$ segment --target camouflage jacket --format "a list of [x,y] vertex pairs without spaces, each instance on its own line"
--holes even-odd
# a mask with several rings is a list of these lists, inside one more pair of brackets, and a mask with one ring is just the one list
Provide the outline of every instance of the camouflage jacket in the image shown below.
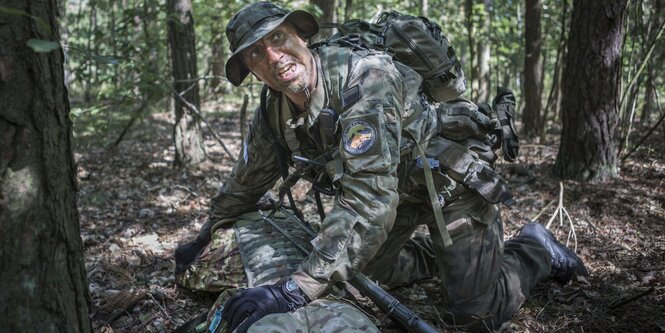
[[[322,223],[317,237],[312,242],[314,250],[292,277],[312,300],[323,294],[332,281],[345,281],[354,273],[361,270],[374,255],[385,240],[393,224],[400,199],[398,188],[400,181],[398,173],[403,116],[413,112],[413,107],[423,107],[418,91],[420,76],[408,67],[393,62],[387,54],[371,51],[349,52],[348,68],[337,75],[346,77],[342,95],[346,96],[333,141],[322,140],[319,127],[319,114],[324,107],[339,104],[340,98],[331,96],[328,68],[328,59],[320,50],[314,52],[318,73],[317,87],[311,93],[310,108],[294,118],[295,109],[287,99],[272,91],[268,99],[266,117],[257,109],[238,162],[234,166],[230,177],[211,201],[210,223],[203,227],[202,234],[209,233],[213,222],[254,209],[256,201],[274,185],[280,174],[279,160],[273,149],[271,140],[276,136],[289,155],[299,155],[313,159],[334,148],[333,160],[327,163],[321,181],[335,184],[336,193],[333,207]],[[417,120],[410,123],[411,139],[425,140],[436,132],[436,118],[426,113],[434,110],[426,110]],[[299,152],[293,152],[294,143],[287,143],[289,130],[297,139]],[[401,168],[400,173],[409,173]]]

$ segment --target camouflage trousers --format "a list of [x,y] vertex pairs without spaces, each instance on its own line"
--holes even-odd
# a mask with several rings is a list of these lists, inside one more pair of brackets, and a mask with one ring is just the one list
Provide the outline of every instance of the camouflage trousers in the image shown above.
[[[390,287],[408,284],[414,281],[439,275],[442,285],[441,296],[445,305],[444,319],[462,329],[476,331],[492,331],[499,328],[503,322],[509,321],[529,295],[529,290],[537,283],[550,275],[551,259],[547,250],[532,240],[522,239],[503,241],[503,227],[498,207],[488,203],[475,193],[466,192],[457,199],[447,204],[442,210],[453,244],[449,247],[444,247],[431,207],[420,204],[403,203],[398,208],[396,220],[384,244],[364,271],[368,276]],[[412,233],[423,223],[428,227],[431,237],[411,237]]]

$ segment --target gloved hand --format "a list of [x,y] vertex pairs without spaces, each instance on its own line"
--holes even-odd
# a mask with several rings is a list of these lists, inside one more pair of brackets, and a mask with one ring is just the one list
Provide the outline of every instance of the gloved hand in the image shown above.
[[175,263],[176,261],[175,276],[186,270],[198,257],[208,242],[200,239],[198,236],[195,241],[178,246],[175,252]]
[[294,281],[290,278],[272,285],[267,285],[241,290],[228,300],[226,302],[223,309],[222,319],[228,322],[231,333],[237,328],[237,333],[245,333],[251,325],[266,315],[274,313],[283,313],[295,310],[306,305],[310,300]]

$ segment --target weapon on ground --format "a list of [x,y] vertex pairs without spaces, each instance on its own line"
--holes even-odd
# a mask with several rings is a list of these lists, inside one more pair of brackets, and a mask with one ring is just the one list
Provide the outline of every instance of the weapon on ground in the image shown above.
[[[420,333],[431,333],[439,331],[426,321],[422,319],[378,285],[362,273],[356,273],[348,282],[362,294],[370,298],[381,310],[387,314],[400,325],[411,332]],[[285,230],[277,225],[271,216],[259,211],[262,218],[290,241],[295,244],[297,248],[306,254],[310,253],[304,248]],[[316,233],[311,229],[310,225],[306,223],[283,207],[279,206],[279,210],[306,232],[311,238],[316,237]]]

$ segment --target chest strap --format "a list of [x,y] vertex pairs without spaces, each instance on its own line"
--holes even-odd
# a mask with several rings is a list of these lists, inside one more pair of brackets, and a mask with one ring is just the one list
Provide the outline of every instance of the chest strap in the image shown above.
[[445,248],[452,245],[452,240],[447,230],[447,227],[442,213],[441,204],[438,199],[438,194],[435,187],[431,170],[431,166],[429,160],[420,144],[409,132],[403,130],[403,133],[410,137],[414,142],[418,153],[423,164],[423,170],[426,182],[426,185],[431,205],[434,212],[436,223]]

